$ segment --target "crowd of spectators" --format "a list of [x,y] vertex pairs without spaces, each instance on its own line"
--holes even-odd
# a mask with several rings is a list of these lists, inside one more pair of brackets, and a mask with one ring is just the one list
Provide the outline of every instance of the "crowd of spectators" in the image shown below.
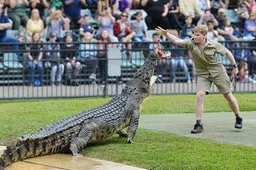
[[[171,29],[173,33],[179,35],[182,39],[191,38],[194,26],[200,24],[206,24],[208,28],[207,40],[224,42],[233,41],[229,43],[225,43],[226,47],[231,49],[240,65],[240,71],[239,82],[255,82],[250,76],[256,73],[251,71],[249,62],[255,62],[256,55],[256,49],[250,49],[244,50],[243,47],[250,46],[252,43],[242,41],[252,41],[256,35],[256,4],[255,0],[239,0],[235,8],[229,10],[229,4],[231,0],[0,0],[0,42],[24,42],[33,43],[27,46],[27,60],[26,64],[29,69],[29,80],[28,84],[33,85],[35,71],[39,72],[39,80],[42,76],[43,68],[51,68],[51,82],[56,85],[61,84],[64,71],[68,81],[77,76],[81,70],[83,65],[88,65],[91,69],[90,79],[95,82],[97,69],[99,69],[101,77],[106,67],[102,59],[107,59],[105,49],[113,45],[103,45],[99,42],[122,42],[115,46],[127,49],[127,60],[132,61],[132,50],[133,46],[131,42],[144,42],[155,41],[159,38],[157,34],[149,35],[148,31],[160,26],[165,29]],[[173,81],[175,81],[175,72],[177,65],[180,65],[183,69],[188,82],[192,82],[187,66],[189,60],[190,54],[186,52],[182,53],[178,52],[174,52],[170,62],[163,61],[163,64],[172,67]],[[226,14],[228,10],[234,12],[239,19],[239,23],[232,23],[230,16]],[[10,37],[7,33],[9,29],[18,30],[17,37]],[[36,44],[32,44],[38,42],[49,42],[53,44],[43,46]],[[158,68],[160,79],[166,66]],[[171,45],[166,50],[170,50],[178,48]],[[65,42],[69,44],[56,45],[56,42]],[[77,47],[73,42],[82,42]],[[98,24],[91,22],[95,18]],[[18,51],[18,45],[13,47]],[[132,13],[131,10],[136,10],[136,13]],[[120,45],[123,41],[126,45]],[[67,50],[64,53],[61,49]],[[84,14],[85,9],[88,13]],[[80,52],[77,53],[78,48]],[[42,63],[47,60],[50,61]]]

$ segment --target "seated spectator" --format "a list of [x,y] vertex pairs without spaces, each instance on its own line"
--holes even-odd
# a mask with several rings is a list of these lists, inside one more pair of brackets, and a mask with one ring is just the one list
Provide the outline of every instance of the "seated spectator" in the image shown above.
[[[4,10],[3,12],[4,2],[3,0],[0,0],[0,29],[1,27],[0,32],[0,43],[9,43],[7,42],[17,43],[15,46],[14,44],[14,49],[18,56],[19,56],[18,54],[18,41],[15,37],[11,37],[7,35],[7,30],[11,28],[11,24],[9,18],[6,16]],[[1,48],[3,48],[2,46]]]
[[210,6],[212,10],[212,12],[211,10],[212,14],[216,15],[219,9],[224,8],[222,9],[227,9],[229,5],[229,1],[231,0],[211,0]]
[[256,16],[254,13],[250,13],[250,15],[248,19],[248,20],[245,21],[244,28],[244,36],[252,40],[253,39],[255,39],[256,33],[256,24],[255,17],[256,19],[255,15]]
[[98,16],[103,16],[104,15],[103,11],[106,9],[113,7],[112,6],[111,0],[98,0],[97,5]]
[[108,32],[112,40],[116,39],[115,40],[116,43],[119,40],[115,37],[114,33],[113,28],[115,22],[115,18],[112,15],[111,10],[110,8],[106,8],[103,12],[103,15],[98,17],[98,23],[99,27],[96,33],[96,38],[98,39],[100,37],[103,30],[108,30]]
[[193,24],[192,26],[192,18],[193,17],[189,16],[185,19],[185,24],[186,25],[182,26],[182,29],[180,35],[181,38],[184,39],[192,38],[192,34],[194,33],[192,33],[194,26]]
[[[44,46],[45,56],[45,67],[51,69],[51,86],[58,85],[56,86],[61,85],[62,81],[62,77],[64,72],[64,63],[61,61],[60,56],[60,45],[56,43],[56,38],[57,40],[56,34],[53,32],[49,34],[49,39],[48,43],[50,43]],[[57,73],[57,78],[56,76]]]
[[208,21],[213,21],[215,27],[218,26],[218,22],[215,18],[213,14],[211,14],[210,10],[206,10],[204,14],[202,15],[201,15],[200,19],[197,24],[197,25],[201,25],[202,24],[206,25]]
[[237,11],[236,12],[239,18],[243,21],[249,18],[249,13],[248,8],[250,8],[250,4],[246,1],[248,0],[239,0],[238,5]]
[[58,10],[54,8],[53,7],[50,11],[50,16],[46,19],[47,29],[47,33],[49,38],[49,33],[54,33],[56,35],[58,43],[59,42],[63,42],[63,28],[66,22],[66,21],[62,15],[62,14],[61,10]]
[[189,15],[192,19],[193,26],[194,24],[195,26],[198,22],[200,18],[200,17],[203,13],[203,11],[201,11],[198,0],[188,0],[190,1],[184,0],[179,0],[179,3],[180,13],[183,15],[179,18],[184,21]]
[[25,27],[29,18],[26,12],[27,7],[29,7],[29,4],[27,0],[10,0],[10,7],[8,13],[8,17],[12,20],[13,24],[13,29],[18,30],[20,29],[21,24]]
[[[128,20],[128,14],[126,12],[122,12],[121,17],[121,19],[115,22],[114,27],[114,33],[117,38],[118,36],[118,40],[122,42],[130,42],[135,35],[135,32],[133,31],[129,21]],[[128,58],[131,62],[132,58],[131,53],[132,44],[128,43],[130,44],[127,44],[128,54]]]
[[32,0],[28,3],[30,3],[31,10],[31,14],[33,9],[38,9],[40,18],[44,20],[45,18],[44,14],[44,10],[49,8],[50,4],[49,4],[48,0]]
[[236,48],[236,51],[235,56],[234,56],[237,62],[238,64],[239,62],[239,69],[240,67],[239,74],[239,81],[242,82],[243,82],[245,75],[246,70],[248,69],[248,65],[247,61],[250,55],[251,55],[249,49],[247,49],[248,45],[249,44],[245,42],[248,40],[245,36],[242,40],[244,41],[240,43],[242,44],[241,45],[240,48]]
[[81,20],[79,19],[83,18],[81,16],[81,11],[82,5],[85,6],[86,4],[85,0],[75,0],[77,1],[71,0],[64,0],[64,13],[69,19],[70,17],[71,22],[72,22],[77,25],[78,24],[80,24]]
[[[157,80],[159,83],[163,83],[163,76],[167,74],[167,70],[169,66],[169,60],[167,59],[161,59],[163,60],[158,60],[157,68],[156,73],[157,71]],[[152,42],[149,46],[149,49],[153,51],[154,50],[158,47],[158,42],[160,41],[160,37],[159,34],[155,33],[152,36],[153,44]],[[165,48],[161,45],[160,49],[164,49]]]
[[207,40],[214,41],[218,42],[218,34],[217,30],[214,30],[214,22],[212,21],[208,21],[207,24],[208,29],[207,36]]
[[172,82],[176,82],[177,80],[176,73],[178,65],[179,66],[181,67],[183,71],[186,78],[186,81],[189,83],[191,83],[191,77],[189,72],[188,69],[184,56],[185,56],[184,49],[183,49],[178,46],[172,45],[172,48],[176,50],[172,50],[172,56],[170,62],[172,78]]
[[[254,48],[251,53],[251,56],[250,54],[247,61],[248,65],[248,73],[249,71],[248,75],[250,72],[250,75],[253,75],[253,79],[254,79],[256,83],[256,63],[255,65],[256,61],[256,52]],[[254,46],[253,42],[250,46]]]
[[109,42],[113,42],[113,41],[110,36],[108,30],[103,30],[101,35],[98,41],[97,47],[98,51],[98,55],[97,56],[98,60],[98,64],[100,73],[100,81],[101,83],[104,82],[106,74],[107,68],[107,49],[116,46],[116,44],[112,44]]
[[[188,69],[185,59],[185,50],[180,47],[176,45],[172,44],[171,48],[173,49],[172,52],[170,62],[172,78],[172,82],[176,82],[177,80],[176,73],[178,65],[179,66],[181,67],[183,71],[186,78],[186,81],[189,83],[191,83],[191,77],[189,72]],[[178,37],[178,33],[176,32],[169,32],[177,37]]]
[[89,15],[84,15],[83,18],[79,31],[79,33],[81,36],[85,36],[83,35],[87,32],[90,32],[94,37],[95,31],[94,26],[89,23],[90,17]]
[[35,81],[35,71],[37,67],[38,75],[39,73],[38,79],[41,83],[42,84],[43,65],[42,59],[43,59],[43,45],[38,43],[42,43],[41,40],[41,36],[39,32],[36,32],[32,34],[31,41],[27,48],[28,61],[27,61],[26,65],[28,66],[29,72],[29,79],[28,84],[31,86],[33,86]]
[[63,2],[60,0],[51,0],[51,8],[55,8],[61,10],[63,9]]
[[40,37],[44,36],[43,35],[44,28],[44,24],[40,17],[38,9],[33,9],[31,12],[31,16],[27,23],[26,28],[26,36],[27,40],[30,39],[33,33],[36,32],[40,33]]
[[167,4],[168,6],[169,11],[168,12],[168,16],[171,30],[172,29],[176,29],[181,30],[182,28],[181,24],[178,19],[178,15],[180,14],[179,1],[180,0],[169,0],[171,1]]
[[117,18],[118,19],[123,12],[126,12],[128,15],[130,8],[128,1],[129,0],[114,0],[112,1],[113,7],[113,16]]
[[147,26],[144,20],[142,20],[142,13],[143,12],[139,11],[135,13],[136,20],[131,21],[131,29],[135,32],[134,41],[139,42],[144,42],[148,40],[147,27]]
[[[64,38],[64,41],[67,43],[62,46],[61,47],[62,50],[61,55],[61,59],[65,61],[66,68],[65,83],[65,84],[69,85],[73,85],[78,86],[79,84],[76,80],[76,79],[80,72],[82,67],[80,62],[77,59],[77,48],[73,42],[73,33],[68,31]],[[72,81],[73,78],[76,81]]]
[[256,1],[254,0],[248,0],[248,2],[250,5],[248,9],[249,11],[249,13],[254,13],[256,16]]
[[251,83],[256,84],[256,80],[254,80],[251,76],[250,74],[249,76],[249,72],[246,68],[245,73],[245,75],[243,81],[243,83]]
[[220,8],[218,11],[218,13],[215,17],[218,22],[218,28],[221,28],[223,26],[223,22],[225,18],[227,18],[225,14],[225,10],[226,11],[224,8]]
[[170,27],[169,21],[167,16],[168,12],[168,4],[163,4],[165,3],[161,0],[142,0],[141,3],[142,6],[144,10],[145,10],[148,15],[146,16],[145,21],[149,29],[154,29],[158,26],[159,26],[165,29],[169,29]]
[[79,49],[80,55],[79,53],[78,59],[81,63],[86,65],[90,67],[91,67],[92,70],[90,75],[89,78],[91,81],[91,83],[95,83],[96,81],[96,73],[98,64],[97,53],[97,47],[95,43],[93,43],[92,39],[92,35],[90,32],[86,32],[82,40],[82,44],[80,44]]
[[225,18],[223,21],[223,25],[222,27],[218,29],[218,33],[223,36],[225,40],[230,41],[237,41],[238,39],[235,35],[234,29],[231,24],[229,18]]

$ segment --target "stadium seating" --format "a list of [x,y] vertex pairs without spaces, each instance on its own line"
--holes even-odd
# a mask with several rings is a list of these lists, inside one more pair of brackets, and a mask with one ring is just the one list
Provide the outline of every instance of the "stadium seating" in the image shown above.
[[14,36],[20,32],[17,30],[7,30],[7,35],[11,37],[16,37]]
[[144,18],[148,15],[147,14],[144,10],[138,9],[132,9],[130,10],[128,16],[129,14],[128,19],[131,20],[132,18],[132,17],[136,12],[141,11],[142,13],[142,19],[146,19]]
[[93,25],[97,25],[98,23],[97,22],[92,15],[91,11],[88,9],[82,9],[81,12],[81,16],[87,15],[90,16],[90,20],[89,23]]
[[227,9],[225,13],[225,15],[229,18],[231,23],[233,24],[237,24],[240,23],[240,20],[236,14],[236,12],[235,11],[231,9]]
[[149,30],[147,31],[148,35],[149,41],[153,41],[152,36],[155,32],[156,34],[156,31],[154,30]]
[[18,58],[16,54],[17,53],[4,53],[3,65],[9,69],[22,69],[23,67],[24,66],[20,63],[19,62]]

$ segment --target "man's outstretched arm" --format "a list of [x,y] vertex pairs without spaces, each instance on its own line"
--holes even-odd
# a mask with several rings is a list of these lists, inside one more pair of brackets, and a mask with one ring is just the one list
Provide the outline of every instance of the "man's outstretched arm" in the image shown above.
[[155,29],[157,33],[160,33],[158,34],[163,35],[168,39],[174,44],[180,46],[182,46],[184,44],[184,40],[181,39],[175,36],[168,32],[168,30],[166,30],[158,26],[159,27]]

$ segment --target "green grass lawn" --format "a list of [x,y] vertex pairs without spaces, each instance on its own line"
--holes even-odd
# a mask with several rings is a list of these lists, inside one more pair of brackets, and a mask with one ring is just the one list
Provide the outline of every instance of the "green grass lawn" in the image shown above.
[[[238,146],[227,144],[222,144],[206,140],[198,139],[193,139],[182,137],[160,132],[154,132],[140,129],[135,137],[135,143],[131,145],[126,144],[125,139],[114,136],[104,141],[91,144],[84,152],[84,154],[93,157],[124,163],[130,164],[150,169],[157,169],[161,170],[170,169],[232,169],[256,169],[256,148],[243,146]],[[48,124],[60,119],[84,110],[99,106],[110,100],[110,98],[91,98],[89,99],[70,99],[48,100],[29,100],[7,101],[1,101],[0,106],[0,144],[7,144],[23,134],[34,132],[41,127],[45,127]],[[143,105],[142,114],[165,114],[188,113],[194,112],[195,95],[168,95],[164,96],[150,96]],[[208,95],[205,101],[205,112],[220,112],[230,111],[227,103],[222,95]],[[256,111],[256,94],[235,94],[239,102],[241,111]]]
[[114,136],[104,141],[91,144],[84,150],[83,154],[87,156],[123,163],[153,170],[225,170],[251,170],[256,169],[256,148],[243,146],[236,146],[228,144],[219,143],[207,140],[187,138],[160,132],[156,132],[139,129],[135,137],[135,143],[131,145],[125,143],[125,139]]

